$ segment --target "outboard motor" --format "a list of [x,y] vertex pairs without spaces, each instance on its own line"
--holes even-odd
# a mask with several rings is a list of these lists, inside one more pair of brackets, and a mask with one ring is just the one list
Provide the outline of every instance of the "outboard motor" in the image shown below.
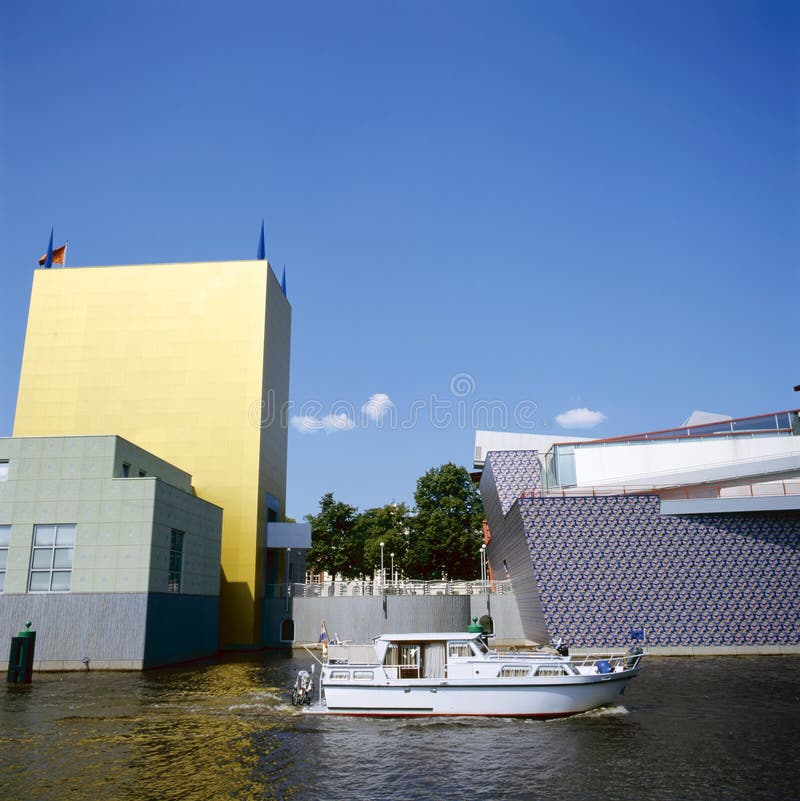
[[[299,670],[292,691],[292,704],[296,706],[306,705],[310,705],[312,701],[313,691],[313,683],[312,676],[308,671]],[[315,668],[312,664],[312,673]]]

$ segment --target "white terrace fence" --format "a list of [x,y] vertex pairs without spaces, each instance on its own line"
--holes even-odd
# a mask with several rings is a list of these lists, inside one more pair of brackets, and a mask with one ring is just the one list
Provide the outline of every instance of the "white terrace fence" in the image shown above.
[[[289,594],[293,597],[322,597],[400,595],[451,595],[512,594],[511,581],[423,581],[409,580],[387,581],[383,583],[379,580],[352,580],[350,581],[331,581],[300,584],[291,584]],[[282,586],[283,592],[275,595],[286,594],[286,584],[274,585],[276,589]]]

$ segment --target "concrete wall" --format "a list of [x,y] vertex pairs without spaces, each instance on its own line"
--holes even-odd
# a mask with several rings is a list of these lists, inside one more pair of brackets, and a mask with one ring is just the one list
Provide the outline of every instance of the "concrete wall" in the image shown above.
[[67,670],[86,669],[82,659],[89,658],[90,669],[142,669],[144,660],[146,632],[147,598],[145,593],[115,594],[51,594],[3,595],[0,610],[0,667],[6,667],[11,637],[24,628],[25,621],[31,621],[36,634],[34,670]]
[[181,593],[218,597],[220,585],[220,566],[222,510],[161,482],[157,482],[155,488],[152,536],[152,553],[149,578],[149,591],[156,592],[167,592],[171,532],[173,528],[185,532],[183,548],[183,564]]
[[325,622],[329,636],[363,643],[385,632],[399,633],[416,632],[457,631],[465,630],[473,618],[489,614],[494,621],[495,643],[523,643],[525,639],[515,600],[512,595],[453,595],[420,596],[402,595],[382,596],[336,596],[309,598],[292,598],[287,613],[285,599],[272,601],[265,618],[272,620],[274,645],[279,643],[273,632],[279,632],[282,621],[290,617],[294,622],[294,645],[318,642],[321,624]]
[[89,659],[89,669],[137,670],[216,655],[217,649],[218,598],[172,594],[159,595],[140,593],[92,594],[34,594],[3,597],[0,609],[0,670],[6,670],[11,638],[30,621],[36,633],[34,670],[54,671],[87,669],[83,659]]

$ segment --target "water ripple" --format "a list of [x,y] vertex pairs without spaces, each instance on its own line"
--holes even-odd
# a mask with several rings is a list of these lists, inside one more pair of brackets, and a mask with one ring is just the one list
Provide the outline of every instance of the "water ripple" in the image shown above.
[[117,801],[315,800],[396,801],[527,799],[652,798],[667,801],[797,800],[800,777],[796,745],[800,732],[799,658],[653,659],[626,692],[625,703],[554,721],[462,718],[355,719],[303,715],[288,702],[288,691],[297,668],[306,666],[296,659],[249,657],[187,669],[120,674],[105,673],[40,675],[26,691],[8,690],[0,699],[0,799],[27,798],[44,801],[113,799]]

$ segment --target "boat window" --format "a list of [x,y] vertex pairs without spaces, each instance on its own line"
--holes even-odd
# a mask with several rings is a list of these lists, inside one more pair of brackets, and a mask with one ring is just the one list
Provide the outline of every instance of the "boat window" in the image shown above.
[[530,671],[530,666],[518,666],[508,665],[501,668],[500,675],[502,677],[524,677],[529,675]]
[[473,653],[468,642],[450,642],[448,645],[448,654],[450,658],[459,657],[469,657],[473,656]]
[[404,644],[399,644],[393,643],[388,646],[383,663],[386,666],[413,666],[418,664],[420,648],[419,644],[414,643]]
[[383,664],[386,666],[395,666],[399,665],[399,651],[398,647],[394,642],[388,645],[385,655]]
[[444,678],[446,674],[445,671],[445,642],[430,642],[424,644],[423,659],[423,676],[426,678]]
[[353,673],[353,678],[356,680],[373,680],[374,674],[372,670],[355,670]]
[[560,665],[547,665],[545,666],[540,666],[536,672],[536,676],[545,677],[555,677],[568,675],[566,669]]
[[399,646],[400,665],[404,667],[415,667],[419,665],[420,646],[414,644],[404,645]]
[[421,643],[391,643],[387,648],[383,663],[384,668],[391,668],[395,667],[399,668],[399,678],[420,678],[421,651]]
[[330,672],[330,680],[335,681],[348,680],[350,676],[349,671],[343,670],[334,670]]

